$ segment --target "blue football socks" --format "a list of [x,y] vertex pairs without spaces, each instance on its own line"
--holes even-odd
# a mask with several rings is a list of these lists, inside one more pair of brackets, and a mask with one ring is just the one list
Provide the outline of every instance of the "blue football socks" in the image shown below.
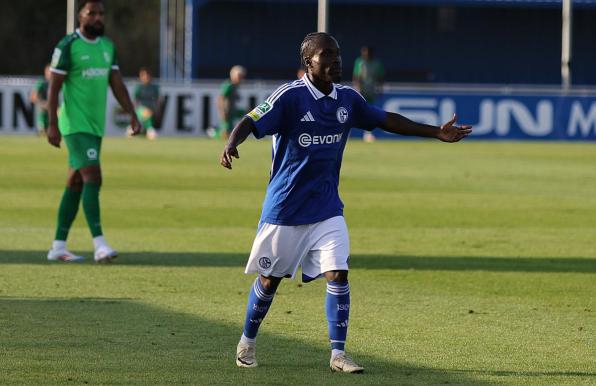
[[255,339],[260,326],[268,311],[273,299],[275,291],[268,292],[263,286],[260,280],[260,277],[257,277],[253,285],[249,294],[246,317],[243,334],[244,337],[251,339]]
[[350,291],[348,282],[340,282],[330,281],[327,283],[326,304],[326,311],[328,326],[329,337],[332,350],[337,350],[344,351],[345,344],[347,333],[349,316],[350,302]]

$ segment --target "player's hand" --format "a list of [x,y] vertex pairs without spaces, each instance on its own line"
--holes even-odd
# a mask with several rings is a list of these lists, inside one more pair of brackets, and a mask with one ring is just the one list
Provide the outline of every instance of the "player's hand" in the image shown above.
[[49,125],[47,132],[47,139],[50,144],[60,149],[61,135],[57,126],[58,125]]
[[446,123],[441,126],[438,136],[438,139],[445,142],[457,142],[471,134],[472,130],[472,126],[470,125],[454,126],[457,119],[457,117],[455,113],[452,119]]
[[131,117],[130,126],[132,133],[132,135],[136,135],[141,133],[142,131],[142,125],[135,114],[134,113]]
[[226,168],[230,169],[231,171],[232,167],[232,162],[233,158],[239,158],[239,154],[236,146],[233,146],[229,144],[224,148],[222,155],[221,154],[220,164]]

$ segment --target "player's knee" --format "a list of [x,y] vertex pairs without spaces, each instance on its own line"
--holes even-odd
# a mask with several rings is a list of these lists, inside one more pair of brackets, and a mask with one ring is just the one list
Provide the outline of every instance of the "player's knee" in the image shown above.
[[102,179],[101,175],[86,175],[88,176],[83,176],[83,182],[86,183],[91,183],[100,186],[102,185]]
[[80,174],[73,174],[68,177],[67,182],[67,187],[72,190],[77,191],[81,191],[82,189],[83,184],[83,180]]
[[66,185],[69,189],[71,189],[76,191],[80,191],[82,188],[83,181],[80,173],[78,170],[70,169],[69,170],[67,178]]
[[343,282],[347,282],[348,280],[348,271],[346,270],[343,270],[339,271],[328,271],[324,273],[324,275],[327,281]]
[[261,275],[260,278],[261,283],[266,291],[270,293],[275,292],[280,283],[282,279],[283,278],[271,277],[266,277]]
[[93,166],[92,167],[88,167],[80,169],[80,174],[82,175],[82,179],[84,183],[92,183],[101,186],[102,182],[101,168]]

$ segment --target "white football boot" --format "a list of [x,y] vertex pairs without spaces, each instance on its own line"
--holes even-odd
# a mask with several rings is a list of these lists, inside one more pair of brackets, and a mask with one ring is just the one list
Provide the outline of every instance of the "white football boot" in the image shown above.
[[94,255],[94,259],[96,263],[109,263],[113,261],[118,256],[118,252],[106,244],[103,244],[95,249]]
[[361,373],[365,370],[363,367],[358,365],[348,356],[344,353],[342,353],[337,355],[330,360],[330,366],[331,370],[335,372],[354,373]]
[[236,363],[238,367],[242,367],[251,368],[259,366],[256,360],[256,343],[250,344],[239,342],[237,348],[236,359]]
[[58,249],[53,248],[49,250],[47,257],[48,261],[52,261],[75,262],[80,262],[84,261],[84,257],[76,255],[64,248]]

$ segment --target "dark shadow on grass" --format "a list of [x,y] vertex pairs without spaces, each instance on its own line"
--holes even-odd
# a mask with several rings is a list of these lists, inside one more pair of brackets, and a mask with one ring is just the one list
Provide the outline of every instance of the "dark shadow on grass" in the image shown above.
[[[564,258],[540,258],[482,257],[418,257],[367,255],[353,255],[350,260],[350,266],[354,269],[379,269],[422,270],[518,272],[561,272],[596,273],[596,259],[576,257]],[[177,252],[160,253],[152,252],[132,252],[122,254],[116,263],[120,265],[177,266],[236,267],[243,267],[249,254],[219,253],[211,253],[199,252],[195,253]],[[46,251],[0,251],[0,264],[60,264],[50,263],[45,259]],[[80,252],[86,256],[90,256],[91,252]]]
[[519,377],[575,377],[596,377],[596,372],[560,371],[490,371],[468,370],[445,370],[443,371],[451,372],[468,373],[472,374],[485,375],[504,377],[514,376]]
[[106,298],[0,298],[0,354],[3,380],[17,384],[134,384],[323,384],[435,384],[492,385],[493,383],[477,379],[485,374],[481,371],[476,374],[426,368],[406,363],[394,363],[375,357],[357,354],[358,360],[366,366],[367,372],[362,375],[333,374],[328,369],[328,350],[285,337],[263,333],[259,337],[259,367],[255,369],[236,369],[234,358],[235,346],[241,330],[240,325],[226,324],[143,304],[133,300]]

